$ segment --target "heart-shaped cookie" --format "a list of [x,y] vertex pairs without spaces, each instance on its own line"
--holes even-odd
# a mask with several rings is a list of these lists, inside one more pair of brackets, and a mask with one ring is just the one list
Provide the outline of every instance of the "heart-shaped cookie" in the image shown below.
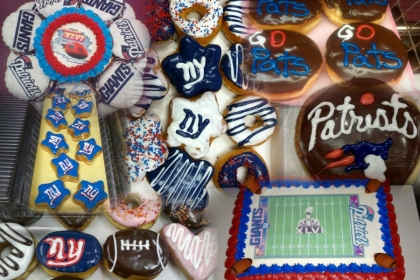
[[181,224],[173,223],[166,226],[162,229],[162,237],[168,246],[175,261],[192,280],[205,280],[212,274],[216,267],[216,261],[218,248],[217,235],[216,231],[213,229],[206,229],[196,236],[187,228]]

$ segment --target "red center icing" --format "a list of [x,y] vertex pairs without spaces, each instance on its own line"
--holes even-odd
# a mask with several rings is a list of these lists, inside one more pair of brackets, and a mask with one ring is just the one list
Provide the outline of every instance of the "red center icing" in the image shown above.
[[[361,40],[365,40],[368,41],[372,39],[375,35],[376,33],[374,28],[370,25],[366,24],[361,24],[357,29],[356,33],[356,37]],[[366,30],[368,30],[369,34],[370,35],[363,35],[362,32]]]
[[[85,15],[75,14],[68,14],[70,15],[65,15],[57,19],[50,24],[46,30],[42,41],[42,45],[44,48],[45,56],[47,60],[54,69],[57,72],[62,75],[79,75],[87,72],[94,68],[100,61],[105,53],[105,38],[100,27],[91,19]],[[53,36],[57,29],[61,27],[70,23],[74,23],[76,22],[81,23],[88,27],[95,35],[96,39],[97,46],[97,50],[88,62],[82,65],[73,67],[68,67],[61,63],[56,57],[53,52],[52,48],[51,43]]]
[[360,103],[363,105],[370,105],[374,103],[375,102],[375,98],[373,94],[368,92],[362,95],[360,99]]
[[280,48],[285,44],[286,40],[286,35],[283,31],[279,30],[274,30],[276,31],[272,31],[270,35],[270,43],[272,47],[276,48]]

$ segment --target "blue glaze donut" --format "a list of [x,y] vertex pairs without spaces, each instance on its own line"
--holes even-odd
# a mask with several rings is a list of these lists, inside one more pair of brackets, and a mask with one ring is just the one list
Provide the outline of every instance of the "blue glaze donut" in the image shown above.
[[[220,188],[239,188],[245,185],[249,188],[252,187],[238,181],[237,174],[239,168],[244,167],[248,169],[246,182],[252,181],[257,183],[259,188],[266,186],[270,183],[269,173],[264,161],[256,152],[251,149],[239,149],[231,152],[219,159],[216,163],[216,171],[213,178],[215,185]],[[252,178],[252,180],[248,179]]]

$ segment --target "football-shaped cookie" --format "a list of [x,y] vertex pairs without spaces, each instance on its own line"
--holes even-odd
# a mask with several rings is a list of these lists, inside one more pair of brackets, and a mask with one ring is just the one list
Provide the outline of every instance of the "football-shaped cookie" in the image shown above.
[[417,106],[405,99],[390,87],[382,82],[371,79],[359,79],[326,88],[308,98],[301,110],[298,119],[296,128],[295,143],[297,152],[310,174],[316,179],[366,178],[383,182],[389,180],[391,184],[402,184],[415,178],[410,178],[416,168],[420,151],[420,114]]
[[168,261],[168,250],[166,246],[162,241],[159,234],[149,230],[133,229],[127,230],[119,231],[108,237],[103,247],[104,253],[105,267],[111,272],[121,278],[126,279],[132,277],[136,279],[152,279],[158,275],[165,267]]

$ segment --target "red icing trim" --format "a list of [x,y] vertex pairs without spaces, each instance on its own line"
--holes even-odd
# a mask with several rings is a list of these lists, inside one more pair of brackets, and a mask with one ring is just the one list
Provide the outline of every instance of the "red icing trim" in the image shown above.
[[[370,40],[375,36],[376,32],[374,28],[370,25],[366,24],[361,24],[357,29],[356,33],[356,37],[361,40]],[[364,36],[360,33],[365,29],[368,29],[370,32],[369,36]]]
[[232,226],[229,232],[231,235],[228,242],[228,246],[226,254],[227,258],[225,264],[226,269],[225,278],[227,280],[403,280],[405,276],[404,259],[401,252],[400,241],[394,208],[392,204],[392,196],[389,183],[387,182],[384,187],[384,191],[386,195],[386,200],[390,225],[390,228],[396,263],[396,270],[389,273],[332,273],[326,272],[304,273],[300,274],[294,273],[289,273],[262,275],[256,275],[238,278],[232,273],[230,269],[235,262],[236,246],[238,241],[237,238],[239,231],[241,212],[243,205],[244,194],[245,190],[241,189],[237,199],[235,203],[235,207],[233,213],[234,217],[232,222]]
[[[279,48],[283,46],[285,44],[286,40],[286,35],[283,31],[279,30],[274,30],[276,31],[272,31],[270,35],[270,40],[271,46],[275,48]],[[280,35],[281,40],[278,40],[278,35]]]
[[[57,72],[62,75],[69,75],[67,76],[79,75],[87,72],[94,68],[101,60],[105,52],[105,38],[99,26],[93,20],[88,17],[84,15],[78,14],[69,14],[61,17],[52,22],[48,27],[45,32],[41,43],[44,48],[45,55],[46,59],[53,69]],[[62,64],[56,57],[53,52],[51,45],[51,41],[54,34],[56,30],[62,26],[74,22],[79,22],[87,26],[95,34],[97,45],[97,49],[95,53],[88,62],[82,65],[74,67],[68,67]]]

